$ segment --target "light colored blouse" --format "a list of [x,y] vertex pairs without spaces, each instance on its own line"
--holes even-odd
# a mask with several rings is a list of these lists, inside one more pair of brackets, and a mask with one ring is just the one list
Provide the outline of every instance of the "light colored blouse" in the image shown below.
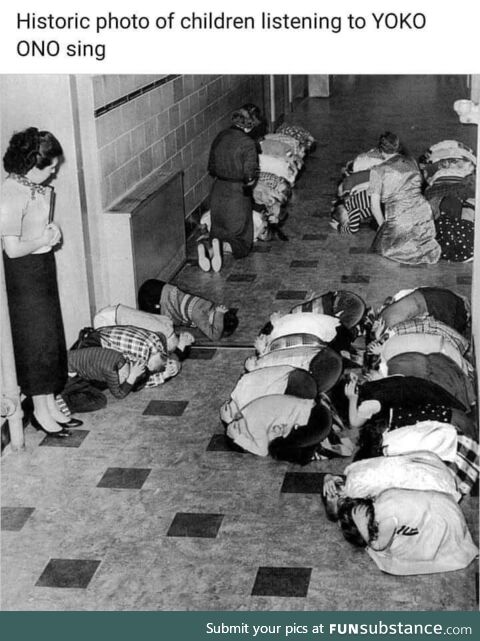
[[428,491],[432,490],[449,494],[458,502],[462,496],[457,489],[454,475],[441,459],[433,452],[425,451],[417,451],[395,456],[370,458],[351,463],[345,470],[346,480],[344,489],[345,495],[351,498],[359,498],[376,496],[387,489],[397,488]]
[[[41,236],[49,222],[52,187],[43,187],[39,189],[34,189],[9,176],[2,185],[0,201],[0,233],[1,237],[10,236],[15,236],[24,241],[34,240]],[[39,254],[51,251],[52,246],[46,245],[31,253]]]
[[396,575],[410,575],[452,571],[467,567],[478,554],[477,548],[473,542],[462,512],[453,498],[444,492],[400,489],[388,489],[381,493],[374,501],[375,518],[381,533],[383,524],[396,524],[393,537],[385,549],[380,550],[375,548],[375,540],[367,549],[368,553],[382,571]]
[[287,387],[290,374],[295,371],[295,368],[289,365],[277,365],[253,371],[242,375],[239,379],[234,389],[231,393],[231,398],[239,409],[244,407],[253,400],[260,397],[275,394],[283,394]]
[[291,334],[310,334],[316,336],[321,340],[325,342],[330,342],[335,338],[340,322],[338,318],[332,316],[310,312],[300,312],[302,313],[289,314],[276,318],[272,321],[273,329],[269,337],[269,342],[273,342],[277,338]]

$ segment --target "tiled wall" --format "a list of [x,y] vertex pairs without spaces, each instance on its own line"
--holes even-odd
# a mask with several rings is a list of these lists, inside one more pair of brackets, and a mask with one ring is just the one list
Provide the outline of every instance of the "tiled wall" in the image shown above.
[[97,137],[100,157],[103,204],[106,208],[158,169],[167,174],[182,168],[184,172],[185,206],[187,218],[209,194],[211,180],[206,171],[209,148],[215,135],[230,122],[230,113],[245,102],[254,102],[263,107],[262,76],[234,76],[194,75],[156,76],[138,75],[122,76],[93,76],[94,101]]

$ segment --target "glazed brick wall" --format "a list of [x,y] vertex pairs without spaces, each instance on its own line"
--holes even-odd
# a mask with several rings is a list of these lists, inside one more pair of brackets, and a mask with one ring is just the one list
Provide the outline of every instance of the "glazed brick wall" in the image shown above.
[[217,133],[229,124],[231,112],[245,102],[254,102],[262,107],[263,93],[263,77],[244,75],[190,75],[168,76],[133,75],[93,76],[95,119],[100,161],[103,206],[107,208],[152,174],[159,171],[167,175],[182,169],[184,174],[185,209],[187,218],[208,196],[211,180],[207,173],[208,152],[212,141]]

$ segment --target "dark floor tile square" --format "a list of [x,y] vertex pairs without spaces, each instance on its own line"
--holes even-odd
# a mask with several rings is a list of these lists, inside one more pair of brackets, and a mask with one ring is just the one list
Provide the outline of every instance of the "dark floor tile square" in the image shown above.
[[195,513],[183,513],[179,512],[175,516],[167,533],[168,537],[185,537],[208,538],[216,538],[224,516],[223,514]]
[[290,268],[316,268],[318,265],[319,260],[293,260],[290,264]]
[[354,274],[350,275],[342,275],[341,280],[342,283],[362,283],[367,284],[370,282],[370,278],[371,277],[363,275]]
[[69,559],[51,559],[48,563],[35,585],[39,587],[64,588],[79,588],[83,589],[87,588],[101,561],[97,560]]
[[468,276],[457,276],[457,284],[464,285],[468,285],[472,284],[472,276]]
[[302,238],[302,240],[307,241],[325,241],[327,238],[327,234],[319,233],[321,234],[304,234]]
[[141,489],[151,471],[149,468],[114,468],[112,467],[107,469],[97,486],[100,488],[123,489]]
[[256,278],[256,274],[246,273],[244,274],[231,274],[226,278],[227,282],[253,282]]
[[189,360],[210,360],[214,357],[218,350],[212,348],[192,347],[188,357]]
[[205,451],[215,451],[219,452],[228,451],[232,451],[227,442],[226,436],[223,434],[213,434]]
[[291,597],[306,597],[308,590],[311,574],[311,568],[289,567],[259,567],[251,595],[254,596]]
[[348,251],[349,251],[349,254],[354,255],[365,254],[369,251],[368,250],[367,248],[357,247],[350,247]]
[[143,415],[150,416],[164,416],[177,417],[182,415],[188,405],[188,401],[169,401],[153,400],[155,401],[150,401],[143,413]]
[[268,253],[271,251],[272,247],[271,245],[263,244],[258,244],[253,247],[252,252],[255,253]]
[[307,290],[279,290],[276,296],[276,300],[303,300],[307,294]]
[[320,494],[322,493],[323,479],[324,474],[318,473],[292,473],[288,472],[285,475],[281,490],[282,493],[291,493]]
[[75,429],[70,431],[70,435],[67,437],[62,437],[60,438],[52,436],[47,436],[41,441],[40,446],[57,447],[76,448],[80,447],[84,440],[87,436],[89,434],[89,430],[83,430]]
[[230,444],[227,440],[225,434],[213,434],[205,451],[216,452],[233,452],[242,454],[246,454],[246,451],[237,446]]
[[1,531],[20,531],[23,527],[30,516],[34,512],[35,508],[23,507],[1,507]]

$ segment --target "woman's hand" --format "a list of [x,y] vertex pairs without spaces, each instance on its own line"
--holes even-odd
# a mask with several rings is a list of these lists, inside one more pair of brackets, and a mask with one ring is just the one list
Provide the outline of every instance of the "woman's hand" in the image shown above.
[[62,235],[60,228],[54,223],[49,223],[46,227],[44,233],[46,237],[46,244],[52,247],[56,245],[61,241]]
[[345,386],[345,390],[344,388],[345,396],[349,399],[358,399],[358,377],[354,374],[350,374],[350,378],[349,382]]
[[260,356],[264,355],[267,352],[269,344],[269,340],[268,336],[264,334],[259,334],[261,335],[257,336],[254,342],[254,346],[257,353]]
[[369,354],[376,355],[380,355],[382,351],[383,346],[381,342],[377,340],[369,343],[367,347],[367,353]]
[[331,500],[343,495],[343,491],[344,479],[340,476],[336,475],[326,474],[324,478],[323,489],[323,494],[326,498]]
[[386,330],[386,324],[384,320],[382,319],[378,319],[373,322],[372,328],[372,332],[375,337],[377,340],[381,338],[385,332]]

